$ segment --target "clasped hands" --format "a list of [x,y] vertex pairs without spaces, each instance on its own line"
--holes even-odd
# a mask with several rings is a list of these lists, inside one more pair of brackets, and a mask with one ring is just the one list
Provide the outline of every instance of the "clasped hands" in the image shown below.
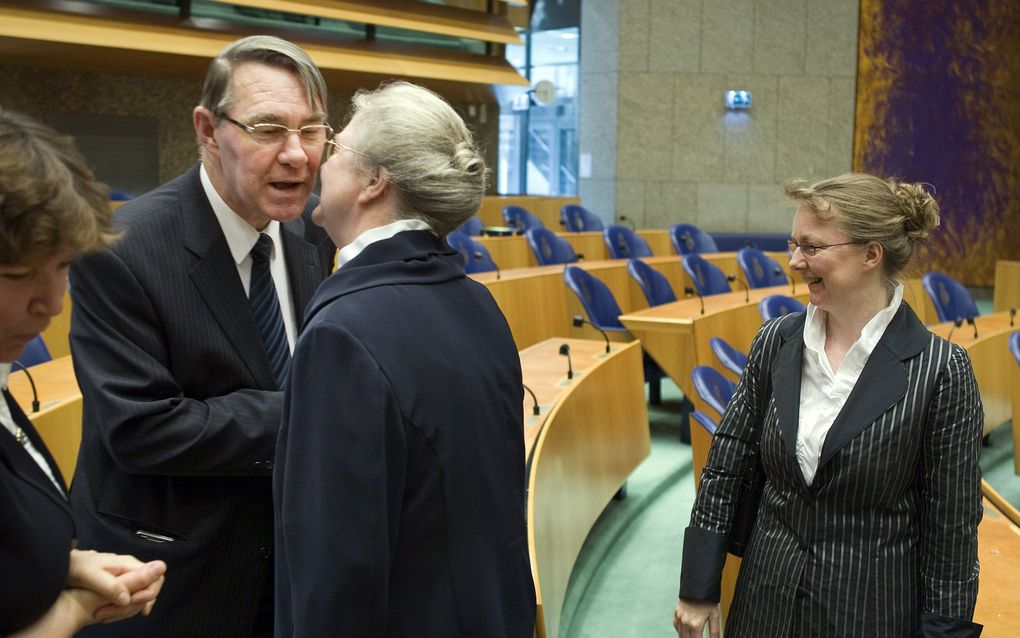
[[137,614],[148,615],[163,585],[166,566],[162,560],[143,563],[132,556],[98,552],[90,550],[72,550],[66,592],[85,612],[89,612],[92,622],[111,622],[131,617]]

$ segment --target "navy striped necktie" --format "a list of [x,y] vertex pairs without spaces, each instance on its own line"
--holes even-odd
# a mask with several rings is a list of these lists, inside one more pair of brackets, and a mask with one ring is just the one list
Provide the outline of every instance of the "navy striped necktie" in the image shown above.
[[276,289],[270,272],[269,259],[273,246],[273,239],[267,234],[261,232],[259,238],[251,251],[252,265],[249,292],[249,301],[278,386],[282,388],[285,382],[290,356],[289,346]]

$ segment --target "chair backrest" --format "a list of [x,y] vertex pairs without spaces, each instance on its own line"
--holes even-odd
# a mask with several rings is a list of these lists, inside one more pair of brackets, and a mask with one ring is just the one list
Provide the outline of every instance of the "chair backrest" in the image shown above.
[[647,242],[628,227],[620,225],[611,225],[603,231],[603,236],[611,257],[615,259],[625,259],[654,256]]
[[583,232],[604,231],[604,226],[602,220],[598,216],[579,205],[573,204],[567,204],[561,207],[561,219],[567,231],[572,232]]
[[632,278],[636,280],[651,307],[676,301],[677,298],[667,278],[639,259],[630,259],[628,263],[628,272]]
[[980,314],[973,298],[965,287],[951,277],[941,272],[931,272],[923,275],[922,280],[923,287],[933,303],[940,322],[953,321],[957,319],[970,319]]
[[759,311],[763,320],[773,319],[794,312],[803,312],[806,308],[804,304],[794,298],[784,295],[771,295],[762,299],[759,303]]
[[563,274],[566,285],[577,295],[590,321],[603,330],[612,330],[621,331],[626,329],[618,319],[622,313],[611,291],[608,286],[583,269],[575,266],[566,266]]
[[498,269],[484,245],[474,241],[461,231],[453,231],[447,235],[447,240],[451,247],[459,253],[464,261],[466,273],[488,272]]
[[683,255],[692,253],[713,252],[719,252],[716,243],[710,235],[690,224],[682,223],[669,226],[669,235],[676,254]]
[[737,262],[745,275],[750,288],[759,288],[787,284],[788,280],[779,263],[756,248],[747,247],[737,251]]
[[729,370],[735,373],[738,377],[742,375],[748,360],[746,354],[737,350],[720,337],[714,337],[710,339],[710,346],[713,352],[723,365]]
[[543,228],[533,228],[525,232],[526,239],[534,254],[539,265],[563,264],[577,262],[578,258],[571,245],[567,240],[557,236],[550,230]]
[[1009,347],[1017,362],[1020,366],[1020,331],[1016,331],[1010,335],[1009,340]]
[[535,228],[544,228],[544,225],[540,219],[522,207],[513,205],[503,207],[502,216],[507,225],[516,229],[522,232]]
[[691,278],[700,295],[705,296],[730,292],[731,288],[726,276],[721,269],[694,253],[682,255],[681,260],[682,266]]
[[691,375],[695,389],[704,402],[718,412],[720,416],[724,413],[725,409],[735,390],[735,384],[723,376],[720,372],[709,366],[697,366],[692,371]]
[[469,236],[481,236],[485,227],[484,222],[476,216],[473,216],[465,221],[457,230]]
[[23,352],[16,360],[24,367],[29,367],[49,361],[53,358],[47,348],[41,336],[37,336],[28,343]]
[[690,413],[690,416],[710,434],[714,435],[717,429],[717,424],[713,419],[703,412],[695,410]]

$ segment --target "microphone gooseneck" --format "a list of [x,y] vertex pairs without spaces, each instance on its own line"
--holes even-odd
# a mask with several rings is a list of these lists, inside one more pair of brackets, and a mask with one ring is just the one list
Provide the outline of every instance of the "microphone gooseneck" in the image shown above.
[[[796,284],[794,276],[790,276],[789,279],[791,283],[791,295],[796,295]],[[785,273],[780,266],[776,266],[773,272],[773,275],[786,277]]]
[[[491,263],[496,270],[496,278],[497,280],[501,279],[501,272],[499,266],[493,260],[489,259],[489,263]],[[474,258],[480,260],[486,259],[485,258],[481,251],[474,251]]]
[[563,343],[559,348],[559,354],[566,357],[568,364],[567,379],[572,379],[573,377],[572,363],[570,355],[570,348],[569,344]]
[[590,321],[585,319],[580,315],[574,315],[572,322],[574,327],[580,327],[586,323],[593,327],[601,333],[605,341],[606,346],[605,353],[611,353],[610,342],[607,332],[596,324]]
[[537,399],[536,395],[534,393],[527,385],[522,383],[523,388],[529,393],[533,401],[533,415],[537,416],[540,415],[540,410]]
[[968,317],[966,321],[970,325],[974,328],[973,335],[973,339],[978,339],[978,331],[975,318],[973,317]]
[[622,222],[626,222],[629,226],[632,231],[637,229],[634,223],[630,218],[625,215],[620,215],[618,219]]
[[705,315],[705,310],[703,296],[695,288],[689,287],[684,287],[684,293],[686,297],[690,297],[696,294],[700,302],[700,314]]
[[745,292],[745,303],[749,303],[749,287],[745,281],[735,275],[728,275],[727,280],[732,283],[733,282],[737,282],[741,284],[744,288]]
[[957,317],[953,322],[953,326],[946,338],[948,342],[951,341],[951,338],[956,328],[960,327],[963,322],[963,318]]
[[11,362],[12,367],[16,367],[24,372],[29,381],[33,397],[31,407],[31,412],[36,413],[40,411],[40,404],[35,384],[33,379],[26,366],[17,361]]
[[1009,311],[1010,321],[1010,327],[1014,327],[1014,319],[1018,310],[1014,307],[1011,307]]

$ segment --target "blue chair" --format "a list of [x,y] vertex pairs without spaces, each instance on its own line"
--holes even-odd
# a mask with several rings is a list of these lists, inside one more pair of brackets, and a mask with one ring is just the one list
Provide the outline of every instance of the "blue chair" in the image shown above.
[[49,361],[53,358],[47,348],[41,336],[35,336],[27,345],[21,356],[17,358],[17,362],[26,368]]
[[681,223],[669,226],[669,234],[676,254],[683,255],[694,253],[713,252],[719,252],[717,245],[711,236],[690,224]]
[[732,292],[727,277],[722,270],[695,253],[682,255],[681,260],[682,266],[694,283],[699,294],[704,296]]
[[648,302],[649,306],[655,306],[676,301],[677,298],[667,278],[639,259],[631,259],[628,263],[628,272],[632,278],[636,280]]
[[459,231],[453,231],[447,236],[447,240],[451,247],[459,253],[464,261],[466,274],[499,270],[485,246],[472,240],[469,236]]
[[736,259],[739,266],[743,271],[750,288],[760,288],[781,285],[788,283],[785,273],[779,263],[756,248],[744,248],[737,251]]
[[940,322],[953,321],[957,319],[970,319],[980,314],[973,298],[965,287],[946,274],[939,272],[932,272],[922,275],[922,281],[923,287],[933,303]]
[[1020,366],[1020,331],[1016,331],[1010,335],[1009,340],[1009,347],[1017,362]]
[[567,231],[572,232],[583,232],[604,231],[604,226],[603,221],[598,216],[579,205],[571,204],[567,204],[560,208],[561,220]]
[[503,208],[502,217],[506,224],[511,227],[523,232],[536,228],[544,228],[544,225],[540,219],[522,207],[513,205],[508,205]]
[[457,230],[469,236],[481,236],[485,227],[484,222],[476,216],[472,216],[457,228]]
[[742,376],[743,372],[748,360],[746,354],[735,349],[724,340],[718,337],[714,337],[710,339],[710,346],[713,352],[725,368],[735,373],[738,377]]
[[[606,332],[627,333],[627,329],[618,319],[622,313],[616,300],[608,286],[586,271],[576,266],[566,266],[563,274],[566,285],[577,295],[590,322]],[[649,384],[649,402],[654,405],[661,403],[661,380],[664,374],[660,367],[645,353],[643,353],[643,368],[645,381]]]
[[697,366],[692,371],[691,375],[694,386],[701,399],[722,416],[729,401],[734,393],[736,385],[731,381],[723,376],[720,372],[709,366]]
[[784,295],[771,295],[762,299],[759,303],[759,311],[764,322],[765,321],[795,312],[803,312],[806,308],[804,304],[794,298]]
[[577,262],[579,258],[568,241],[556,235],[551,231],[543,227],[530,229],[525,232],[526,239],[534,254],[539,265],[564,264]]
[[603,236],[611,257],[615,259],[625,259],[654,256],[647,242],[628,227],[620,225],[611,225],[603,231]]
[[690,416],[710,434],[714,436],[718,426],[714,420],[706,414],[700,411],[695,410],[690,413]]

